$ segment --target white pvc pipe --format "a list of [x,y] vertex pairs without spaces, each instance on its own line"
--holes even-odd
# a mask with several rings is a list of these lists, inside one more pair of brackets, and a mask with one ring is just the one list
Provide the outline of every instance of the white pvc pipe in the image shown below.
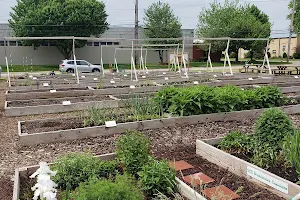
[[293,200],[300,200],[300,192],[299,194],[295,196],[292,198],[290,199]]
[[76,72],[77,84],[80,84],[79,78],[77,65],[76,61],[75,48],[75,40],[73,37],[73,55],[75,67]]
[[8,83],[9,87],[11,87],[10,73],[9,70],[8,59],[6,55],[5,57],[6,65],[7,69]]

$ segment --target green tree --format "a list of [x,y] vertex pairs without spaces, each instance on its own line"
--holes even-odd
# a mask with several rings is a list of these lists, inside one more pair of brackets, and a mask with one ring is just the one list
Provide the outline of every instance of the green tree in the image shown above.
[[[156,2],[158,3],[153,3],[153,4],[149,6],[149,8],[145,10],[144,24],[145,26],[145,33],[146,37],[151,38],[179,38],[183,35],[182,34],[181,28],[182,26],[178,18],[174,15],[173,11],[168,3],[164,3],[160,1]],[[163,40],[165,41],[149,41],[150,44],[173,44],[180,43],[177,41],[167,41]],[[163,63],[163,50],[158,50],[159,56],[161,63]],[[167,48],[165,47],[155,47],[159,49],[163,48]]]
[[[251,5],[240,6],[238,1],[231,2],[226,0],[224,4],[219,3],[215,2],[211,4],[210,8],[206,9],[205,7],[200,13],[196,33],[197,37],[210,38],[228,37],[235,38],[266,38],[270,36],[271,28],[271,24],[267,15],[262,12],[254,5],[250,6]],[[262,41],[231,41],[229,50],[236,53],[236,61],[238,61],[238,49],[241,48],[262,51],[265,46],[266,46],[266,42]],[[213,48],[211,49],[214,51],[223,51],[226,47],[227,41],[212,41]]]
[[[15,36],[20,37],[40,37],[63,36],[87,37],[94,36],[98,36],[108,29],[107,16],[105,9],[105,4],[96,0],[18,0],[17,5],[11,9],[14,11],[10,13],[11,18],[9,22],[14,32]],[[58,48],[65,58],[70,58],[72,50],[72,40],[51,40],[50,43]],[[26,40],[22,41],[23,45],[33,45],[37,47],[48,41],[38,40]],[[76,41],[76,48],[80,48],[84,46],[87,41]]]

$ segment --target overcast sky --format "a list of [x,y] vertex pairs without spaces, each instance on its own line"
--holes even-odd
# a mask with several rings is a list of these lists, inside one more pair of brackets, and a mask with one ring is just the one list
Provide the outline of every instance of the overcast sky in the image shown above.
[[[258,8],[262,10],[271,17],[269,18],[273,24],[272,31],[272,37],[287,36],[288,32],[289,21],[285,19],[289,12],[288,7],[289,0],[246,0],[241,2],[242,4],[247,3],[252,3],[258,6]],[[197,22],[197,17],[199,13],[203,7],[208,7],[210,3],[215,0],[163,0],[164,2],[168,2],[171,6],[175,14],[179,17],[184,28],[188,28],[195,29]],[[120,25],[133,26],[134,22],[134,4],[135,0],[102,0],[105,2],[107,11],[109,16],[108,20],[111,25]],[[16,5],[16,0],[0,0],[0,22],[6,22],[9,18],[9,14],[12,6]],[[140,0],[139,5],[140,10],[139,13],[140,23],[143,23],[143,17],[144,9],[148,7],[152,3],[158,0]],[[225,0],[219,0],[220,3]]]

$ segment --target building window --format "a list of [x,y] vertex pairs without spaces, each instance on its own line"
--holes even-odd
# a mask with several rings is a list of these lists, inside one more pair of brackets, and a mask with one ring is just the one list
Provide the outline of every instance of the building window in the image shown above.
[[107,42],[107,45],[112,45],[112,42]]
[[101,42],[101,46],[104,46],[108,44],[105,42]]
[[93,46],[93,43],[91,42],[87,42],[87,46]]
[[99,46],[101,44],[98,42],[94,42],[94,46]]
[[17,46],[17,42],[15,41],[9,41],[9,46]]
[[0,41],[0,46],[4,46],[4,41]]
[[275,54],[276,54],[276,50],[272,50],[272,53]]
[[121,43],[118,42],[114,42],[114,45],[119,45]]
[[22,42],[20,41],[18,41],[17,44],[17,46],[23,46]]

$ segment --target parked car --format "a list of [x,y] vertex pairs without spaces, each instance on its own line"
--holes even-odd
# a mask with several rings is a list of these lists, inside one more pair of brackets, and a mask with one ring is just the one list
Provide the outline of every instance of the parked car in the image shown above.
[[[102,69],[100,65],[95,65],[91,64],[88,62],[84,60],[76,60],[76,63],[78,71],[83,72],[90,72],[97,73],[102,72]],[[74,73],[75,71],[75,67],[74,60],[62,60],[62,62],[59,66],[60,73],[61,72]]]

